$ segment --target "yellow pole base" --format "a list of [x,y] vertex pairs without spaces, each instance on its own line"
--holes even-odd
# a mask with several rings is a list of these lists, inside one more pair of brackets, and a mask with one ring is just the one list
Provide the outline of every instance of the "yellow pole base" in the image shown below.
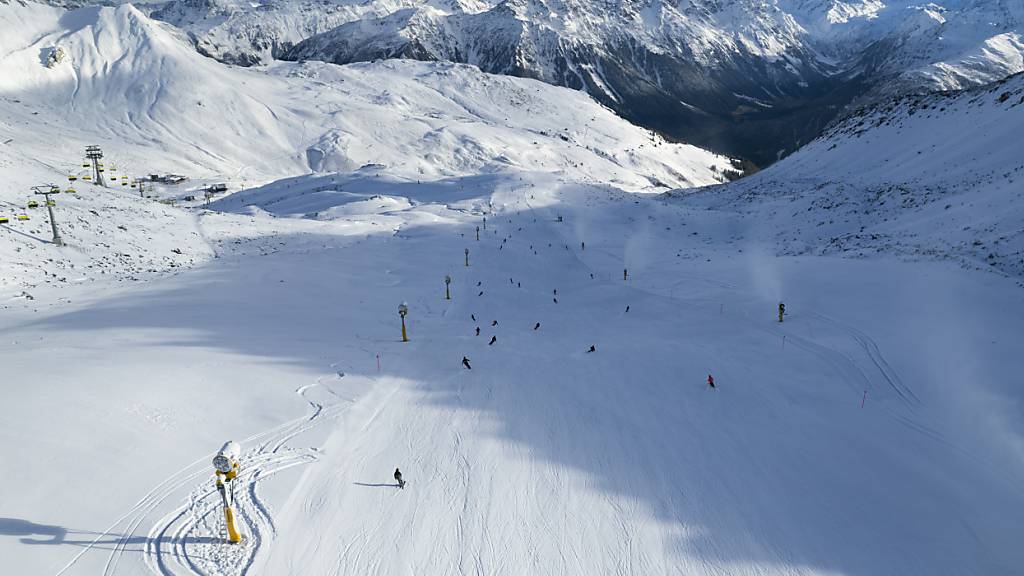
[[239,543],[242,538],[236,527],[234,517],[233,511],[231,507],[226,507],[224,509],[229,542],[234,543]]

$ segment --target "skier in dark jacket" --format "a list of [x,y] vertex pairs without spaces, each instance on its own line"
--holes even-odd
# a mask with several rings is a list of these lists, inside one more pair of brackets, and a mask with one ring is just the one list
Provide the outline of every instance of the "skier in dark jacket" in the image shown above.
[[715,387],[713,376],[709,374],[708,377],[708,384],[710,388],[714,389]]
[[466,369],[471,369],[470,363],[468,358],[464,356],[462,360],[462,363]]
[[493,345],[496,341],[496,336],[491,335],[493,336],[492,337],[489,343],[489,345]]
[[403,480],[401,471],[397,467],[394,473],[394,477],[397,483],[397,485],[400,489],[404,489],[405,481]]

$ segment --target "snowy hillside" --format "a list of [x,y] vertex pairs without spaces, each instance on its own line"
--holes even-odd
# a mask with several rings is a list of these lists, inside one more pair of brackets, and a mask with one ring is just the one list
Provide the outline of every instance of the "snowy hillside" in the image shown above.
[[[532,81],[486,75],[468,66],[391,62],[342,68],[318,63],[282,63],[260,71],[230,67],[196,54],[180,34],[128,5],[113,9],[86,8],[70,12],[35,4],[8,6],[0,15],[7,33],[0,40],[0,118],[7,142],[0,149],[0,160],[13,172],[0,196],[13,227],[29,236],[15,235],[26,269],[2,280],[4,288],[19,290],[39,284],[40,262],[70,254],[38,245],[44,214],[35,212],[30,225],[12,219],[26,208],[30,186],[48,183],[65,184],[68,176],[88,173],[80,164],[85,145],[101,144],[108,154],[109,167],[125,178],[172,172],[191,177],[187,183],[162,191],[174,197],[203,196],[197,188],[210,182],[225,181],[233,188],[304,173],[353,170],[370,164],[395,176],[418,179],[518,169],[562,174],[573,180],[610,182],[632,191],[654,191],[723,181],[729,161],[691,146],[671,144],[645,130],[635,128],[583,94]],[[81,247],[73,227],[97,229],[97,234],[122,235],[105,216],[88,216],[116,200],[144,212],[163,208],[95,189],[80,181],[81,195],[60,201],[73,243]],[[168,251],[169,247],[144,258],[167,262],[157,268],[196,261]],[[187,236],[190,225],[160,224]],[[48,68],[49,55],[59,50],[64,57]],[[121,250],[111,241],[111,259]],[[134,263],[124,273],[136,274]],[[61,141],[58,155],[51,146]]]
[[712,188],[693,196],[683,190],[687,202],[748,213],[761,223],[747,235],[770,242],[786,254],[896,254],[911,258],[950,259],[971,267],[990,269],[1024,279],[1024,204],[1020,201],[1024,179],[1024,157],[1019,146],[1024,128],[1024,74],[1003,81],[967,91],[923,97],[906,97],[861,110],[795,154],[767,170],[727,187]]

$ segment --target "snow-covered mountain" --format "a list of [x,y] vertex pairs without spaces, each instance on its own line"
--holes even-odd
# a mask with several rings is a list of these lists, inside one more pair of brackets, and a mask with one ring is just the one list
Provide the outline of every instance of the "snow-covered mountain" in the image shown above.
[[765,241],[784,254],[842,254],[859,257],[875,254],[893,254],[912,259],[925,258],[955,261],[967,267],[992,270],[1019,279],[1024,278],[1024,205],[1021,201],[1024,167],[1020,144],[1024,126],[1024,73],[1002,81],[969,90],[925,96],[905,96],[861,109],[794,154],[763,171],[726,187],[713,187],[694,194],[682,192],[685,202],[748,214],[762,225],[748,231],[740,242]]
[[588,92],[629,119],[698,145],[768,163],[813,138],[846,104],[865,94],[869,99],[901,93],[964,87],[994,81],[1024,69],[1024,44],[1019,33],[1024,8],[1013,0],[949,0],[932,4],[905,0],[678,0],[624,0],[606,3],[590,0],[538,0],[409,2],[394,0],[308,2],[280,0],[255,4],[233,0],[171,0],[152,14],[187,30],[200,51],[225,61],[247,64],[269,62],[272,58],[325,60],[340,63],[398,57],[471,63],[489,72],[534,78]]
[[[864,111],[769,169],[730,185],[660,194],[641,193],[724,181],[729,159],[637,129],[581,92],[450,63],[393,61],[336,65],[310,61],[241,68],[202,57],[187,34],[133,6],[71,10],[12,0],[0,7],[0,209],[0,293],[0,573],[23,575],[285,576],[451,574],[558,576],[701,574],[740,576],[1019,576],[1024,560],[1024,432],[1021,333],[1019,146],[1024,95],[1021,77],[965,93],[898,99]],[[67,246],[51,244],[48,210],[28,207],[32,186],[84,175],[80,154],[86,144],[101,144],[112,189],[76,182],[77,194],[58,194],[54,211]],[[242,542],[230,544],[210,458],[228,438],[240,442],[239,474],[229,487]],[[145,198],[127,185],[134,175],[184,173],[188,182],[153,186]],[[204,206],[203,187],[219,181],[230,189]],[[469,15],[496,9],[483,4],[458,8]],[[399,466],[408,485],[392,483]]]
[[[197,54],[179,30],[150,18],[133,6],[64,10],[32,3],[15,3],[0,12],[0,92],[0,163],[13,171],[0,195],[2,217],[24,212],[33,184],[65,183],[68,175],[85,175],[80,159],[86,145],[101,144],[119,178],[173,172],[189,176],[195,184],[182,186],[176,197],[203,194],[195,188],[211,181],[227,182],[232,190],[300,174],[366,169],[415,180],[523,170],[556,174],[573,181],[600,181],[633,191],[653,191],[725,181],[730,160],[691,146],[671,143],[616,116],[583,93],[529,80],[485,74],[470,66],[444,63],[388,62],[341,67],[313,62],[302,64],[283,62],[261,69],[235,68]],[[42,214],[25,224],[39,235],[15,235],[0,247],[0,256],[26,264],[0,281],[0,287],[18,291],[52,279],[39,270],[53,267],[53,259],[77,265],[126,251],[115,242],[92,242],[93,234],[132,237],[89,211],[104,211],[110,192],[79,181],[82,194],[60,202],[69,211],[69,244],[91,247],[86,255],[37,242],[45,233]],[[160,270],[196,260],[163,251],[152,259],[166,265],[145,267]],[[151,202],[121,199],[115,206],[165,214]],[[172,226],[190,241],[190,226]],[[135,276],[138,267],[131,261],[123,273]]]

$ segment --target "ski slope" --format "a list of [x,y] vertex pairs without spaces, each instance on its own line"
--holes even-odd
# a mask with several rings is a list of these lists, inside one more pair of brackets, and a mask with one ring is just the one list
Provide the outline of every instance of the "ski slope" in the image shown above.
[[[10,374],[30,374],[32,385],[7,384],[3,438],[9,470],[4,487],[3,558],[21,574],[337,574],[341,573],[642,574],[1015,574],[1020,563],[1021,479],[1019,392],[1007,385],[1019,370],[1019,291],[1008,281],[943,265],[739,253],[718,235],[742,223],[736,217],[528,173],[467,180],[478,193],[458,194],[459,182],[418,183],[356,173],[331,183],[305,178],[247,193],[245,204],[224,201],[199,221],[218,257],[205,266],[127,290],[81,291],[57,310],[5,310],[1,356]],[[247,541],[240,547],[223,546],[209,456],[227,437],[243,441],[243,475],[237,489]],[[279,206],[282,192],[305,186],[319,191],[294,211]],[[408,301],[410,343],[401,343],[396,306]],[[791,316],[780,326],[774,317],[777,301],[784,298]],[[390,478],[396,465],[409,484],[400,492]],[[443,300],[443,275],[453,276],[452,301]]]
[[[755,179],[678,198],[640,193],[719,181],[727,160],[689,146],[670,144],[627,124],[582,95],[528,81],[491,77],[464,66],[393,62],[340,67],[320,63],[234,69],[196,55],[184,39],[130,7],[61,11],[32,4],[4,5],[0,38],[0,189],[3,210],[23,210],[29,185],[60,180],[76,167],[84,144],[102,144],[119,173],[186,172],[189,185],[157,189],[148,199],[124,189],[86,186],[57,200],[68,248],[51,246],[43,213],[0,229],[0,574],[63,575],[729,574],[729,575],[1013,575],[1024,565],[1021,288],[1010,275],[980,273],[948,255],[934,231],[936,220],[898,213],[920,250],[847,252],[814,249],[814,233],[799,250],[775,243],[789,225],[810,231],[826,209],[819,203],[832,188],[815,188],[830,165],[839,184],[858,190],[892,183],[857,180],[857,157],[944,123],[899,111],[903,129],[818,143]],[[1001,153],[985,164],[984,192],[1003,207],[986,227],[995,238],[1015,232],[1009,135],[1021,108],[990,108],[1000,93],[954,105],[977,108],[966,149]],[[234,486],[246,541],[225,545],[218,496],[213,487],[212,454],[226,439],[240,441],[243,472]],[[231,184],[207,209],[182,197],[208,182]],[[792,199],[815,209],[799,217],[781,209],[774,191],[827,191]],[[943,165],[901,158],[913,179]],[[397,305],[408,302],[410,341],[402,343]],[[955,221],[987,214],[964,196]],[[42,57],[62,45],[69,59],[46,69]],[[984,130],[1002,129],[1004,150],[984,139]],[[409,485],[399,491],[391,473],[400,466]],[[780,300],[790,314],[782,325],[774,317]],[[451,300],[444,299],[445,275],[453,277]]]

